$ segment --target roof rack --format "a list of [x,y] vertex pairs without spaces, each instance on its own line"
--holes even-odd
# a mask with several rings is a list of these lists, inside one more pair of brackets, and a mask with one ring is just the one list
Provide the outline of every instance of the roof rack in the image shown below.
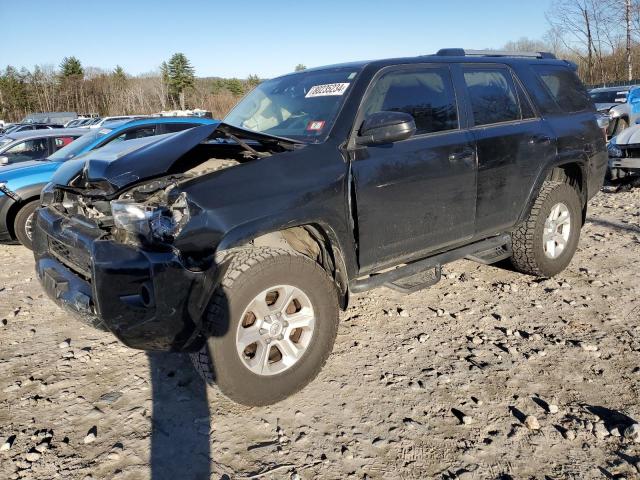
[[547,52],[523,52],[509,51],[487,50],[467,50],[459,48],[444,48],[446,49],[441,49],[435,54],[438,56],[474,56],[497,57],[520,57],[527,58],[550,59],[556,59],[554,54]]

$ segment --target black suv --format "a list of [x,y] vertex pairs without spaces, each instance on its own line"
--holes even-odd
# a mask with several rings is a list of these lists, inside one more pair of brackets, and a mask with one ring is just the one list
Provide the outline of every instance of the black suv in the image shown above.
[[447,49],[435,55],[345,64],[308,70],[265,81],[239,103],[220,124],[193,128],[179,133],[122,142],[65,163],[43,192],[33,235],[38,276],[51,299],[97,327],[109,330],[128,346],[148,350],[189,351],[203,377],[236,402],[251,405],[271,404],[297,391],[314,378],[330,354],[336,334],[340,308],[345,309],[351,294],[382,286],[410,293],[438,282],[442,265],[463,258],[491,264],[509,257],[516,270],[549,278],[566,268],[576,250],[589,199],[602,187],[607,161],[605,137],[590,99],[575,73],[575,67],[548,54],[505,54]]

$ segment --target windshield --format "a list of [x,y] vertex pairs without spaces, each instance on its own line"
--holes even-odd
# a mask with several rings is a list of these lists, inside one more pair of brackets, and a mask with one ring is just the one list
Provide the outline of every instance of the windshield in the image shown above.
[[4,130],[6,135],[7,134],[12,132],[18,129],[21,125],[13,125]]
[[338,68],[292,74],[263,82],[251,92],[225,117],[224,122],[231,125],[253,131],[313,143],[324,142],[351,87],[359,72],[353,68]]
[[595,91],[590,93],[590,96],[594,103],[626,103],[627,99],[628,91],[614,91]]
[[48,157],[47,160],[54,161],[65,161],[75,157],[80,153],[81,153],[92,143],[111,132],[111,129],[98,129],[83,135],[73,142],[57,151]]

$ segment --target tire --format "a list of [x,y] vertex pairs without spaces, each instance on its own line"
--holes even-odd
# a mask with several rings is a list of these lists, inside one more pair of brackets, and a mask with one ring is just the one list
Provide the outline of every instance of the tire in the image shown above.
[[[582,223],[582,214],[581,201],[576,188],[567,183],[555,181],[545,181],[526,221],[511,234],[513,254],[511,258],[511,262],[515,269],[523,273],[543,277],[550,278],[564,270],[569,264],[576,250],[579,240]],[[567,235],[565,226],[559,228],[563,235],[559,235],[555,230],[553,234],[559,237],[566,234],[565,246],[560,250],[560,243],[553,241],[544,242],[543,238],[551,233],[545,233],[545,224],[551,214],[566,209],[570,223]]]
[[[261,406],[273,404],[297,392],[313,380],[322,368],[332,350],[337,332],[339,315],[337,290],[331,278],[317,263],[304,256],[286,250],[270,248],[240,249],[234,253],[227,270],[205,313],[204,321],[208,336],[206,344],[199,352],[190,354],[194,365],[208,385],[216,385],[223,394],[235,402],[249,406]],[[254,328],[260,325],[268,327],[267,320],[271,315],[252,314],[251,310],[270,295],[269,291],[279,289],[278,285],[286,289],[300,290],[289,301],[294,310],[301,304],[307,305],[305,312],[312,312],[314,319],[312,331],[306,330],[298,334],[299,339],[305,339],[306,345],[299,357],[289,367],[283,367],[285,360],[267,362],[266,372],[251,371],[251,368],[260,369],[259,353],[266,351],[269,356],[275,352],[276,360],[280,351],[273,343],[264,350],[256,342],[243,350],[239,335],[247,328]],[[261,346],[272,332],[261,327]],[[282,307],[289,311],[285,302],[276,303],[264,312]],[[269,340],[282,342],[282,336],[297,333],[284,329],[278,338]],[[296,312],[281,317],[294,323]],[[273,368],[274,372],[279,368],[286,368],[278,374],[269,371]],[[279,322],[274,319],[270,328]],[[255,357],[249,359],[253,349]],[[256,362],[253,368],[248,362]]]
[[24,246],[29,249],[32,249],[32,240],[31,236],[30,223],[33,218],[33,214],[38,207],[40,201],[36,200],[23,206],[18,212],[14,221],[14,230],[17,240]]

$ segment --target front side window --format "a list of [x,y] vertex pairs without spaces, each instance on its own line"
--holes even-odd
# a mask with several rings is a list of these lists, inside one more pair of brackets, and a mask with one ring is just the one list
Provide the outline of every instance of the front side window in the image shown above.
[[511,74],[506,68],[495,68],[471,67],[464,69],[464,80],[466,84],[473,113],[474,125],[490,125],[496,123],[509,122],[520,119],[520,108]]
[[326,139],[348,94],[360,70],[350,67],[338,67],[329,69],[305,71],[266,81],[259,85],[241,101],[224,119],[225,123],[244,129],[280,137],[284,137],[308,143],[319,143]]
[[411,115],[414,119],[416,126],[416,134],[426,134],[458,129],[458,119],[456,101],[450,73],[448,69],[443,67],[426,67],[422,68],[393,71],[385,74],[377,80],[366,101],[364,108],[365,117],[381,111],[403,112]]
[[3,156],[8,157],[9,163],[13,163],[31,160],[38,160],[47,156],[48,151],[47,142],[47,138],[38,138],[40,139],[27,140],[19,143],[9,148],[0,155]]

